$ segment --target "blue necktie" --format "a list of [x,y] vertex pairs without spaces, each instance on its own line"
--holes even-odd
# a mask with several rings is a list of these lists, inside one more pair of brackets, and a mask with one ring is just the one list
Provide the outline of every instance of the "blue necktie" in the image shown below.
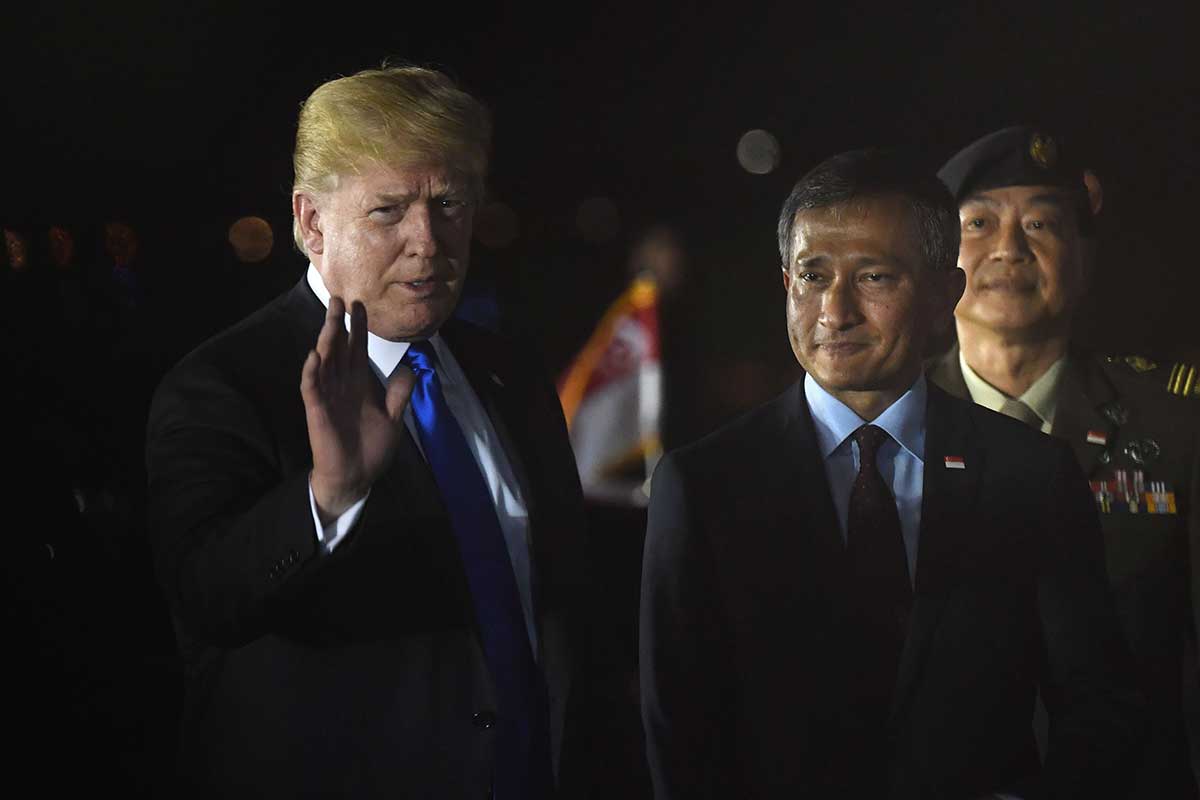
[[488,666],[497,696],[496,760],[492,795],[495,800],[537,800],[551,797],[553,783],[549,739],[548,703],[542,676],[533,656],[514,572],[490,492],[463,433],[445,401],[436,370],[438,361],[429,341],[411,343],[402,361],[414,371],[417,379],[410,400],[422,448],[440,490],[462,558]]

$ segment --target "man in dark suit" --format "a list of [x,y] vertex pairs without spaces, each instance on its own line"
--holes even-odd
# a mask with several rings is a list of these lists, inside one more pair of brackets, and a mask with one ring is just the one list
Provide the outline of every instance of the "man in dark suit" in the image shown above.
[[[1096,356],[1071,343],[1071,322],[1089,280],[1094,229],[1101,200],[1099,183],[1060,139],[1037,127],[1013,126],[984,136],[952,157],[939,173],[959,204],[962,240],[958,264],[967,274],[967,287],[956,309],[957,343],[933,364],[928,377],[947,392],[1017,418],[1068,443],[1095,491],[1104,537],[1108,570],[1118,612],[1148,703],[1150,726],[1133,796],[1141,798],[1195,798],[1198,792],[1189,759],[1183,707],[1200,695],[1196,659],[1196,606],[1200,593],[1197,564],[1200,506],[1196,476],[1200,457],[1200,417],[1197,413],[1196,370],[1180,363],[1168,368],[1141,356]],[[1162,508],[1145,497],[1156,485],[1173,500]]]
[[[861,151],[832,157],[801,178],[782,209],[779,227],[789,339],[807,375],[777,399],[696,443],[666,456],[654,475],[643,574],[641,659],[644,720],[655,790],[660,798],[887,797],[891,798],[1102,797],[1121,781],[1140,732],[1141,699],[1133,685],[1106,585],[1098,522],[1086,485],[1067,446],[926,384],[921,355],[930,338],[946,328],[963,286],[954,201],[936,179],[894,152]],[[1054,739],[1044,767],[1039,764],[1030,725],[1037,687],[1051,699]]]
[[331,81],[316,89],[300,110],[293,201],[296,240],[312,263],[298,286],[187,356],[163,381],[154,400],[147,438],[151,524],[160,579],[173,611],[188,678],[181,765],[185,790],[210,797],[423,797],[515,800],[550,797],[568,781],[566,752],[580,686],[567,629],[585,583],[579,486],[556,394],[525,355],[494,335],[451,318],[466,273],[473,213],[482,191],[491,129],[485,109],[440,73],[417,68],[386,68]]

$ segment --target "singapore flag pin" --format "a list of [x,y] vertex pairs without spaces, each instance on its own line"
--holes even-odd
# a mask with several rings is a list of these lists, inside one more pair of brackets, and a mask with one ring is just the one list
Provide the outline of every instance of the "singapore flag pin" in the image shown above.
[[961,470],[965,469],[965,462],[963,456],[945,456],[944,462],[946,469],[956,469]]

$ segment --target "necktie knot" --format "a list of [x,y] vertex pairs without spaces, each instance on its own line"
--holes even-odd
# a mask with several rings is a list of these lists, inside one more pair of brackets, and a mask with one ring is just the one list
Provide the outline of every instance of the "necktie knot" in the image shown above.
[[886,431],[879,427],[869,424],[865,424],[853,432],[852,437],[858,445],[860,461],[865,465],[873,465],[879,447],[891,437]]
[[435,374],[437,361],[435,353],[429,340],[411,342],[401,361],[417,373],[426,372]]

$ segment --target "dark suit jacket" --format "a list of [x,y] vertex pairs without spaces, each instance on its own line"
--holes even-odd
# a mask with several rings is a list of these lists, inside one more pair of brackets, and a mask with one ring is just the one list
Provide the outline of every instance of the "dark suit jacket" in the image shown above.
[[[308,494],[311,457],[299,384],[303,360],[315,342],[325,310],[303,280],[289,292],[189,355],[165,377],[154,398],[148,433],[149,508],[156,567],[174,616],[189,683],[181,743],[183,778],[199,795],[227,797],[310,796],[486,798],[489,792],[494,744],[493,697],[460,558],[434,479],[410,436],[403,436],[390,468],[374,485],[354,532],[328,556],[318,553]],[[541,663],[549,686],[553,751],[560,764],[574,669],[567,634],[568,618],[586,584],[579,485],[557,397],[526,361],[496,337],[466,324],[451,322],[441,330],[486,409],[521,482],[530,517]]]
[[[846,604],[844,548],[801,381],[783,395],[720,431],[663,459],[654,477],[643,572],[641,655],[643,710],[652,773],[658,798],[759,798],[828,797],[969,798],[1000,790],[1033,797],[1108,796],[1140,734],[1140,698],[1133,686],[1105,583],[1098,523],[1086,485],[1065,446],[1005,418],[929,388],[923,500],[914,605],[891,705],[883,756],[867,762],[850,756],[855,743],[842,735],[852,699],[844,687],[855,666],[841,657],[846,634],[838,621]],[[1056,723],[1050,759],[1040,771],[1030,725],[1037,685],[1046,689]],[[962,456],[966,469],[945,469],[946,456]]]
[[[1200,603],[1200,485],[1195,478],[1200,467],[1200,415],[1196,399],[1173,396],[1168,390],[1167,370],[1143,359],[1103,358],[1076,351],[1069,354],[1058,396],[1052,435],[1067,442],[1090,480],[1109,479],[1117,469],[1144,470],[1147,480],[1165,480],[1177,494],[1177,515],[1134,514],[1116,507],[1100,516],[1105,544],[1107,566],[1118,612],[1149,706],[1150,715],[1145,758],[1132,796],[1144,798],[1196,797],[1197,789],[1190,762],[1183,715],[1185,696],[1194,706],[1200,693],[1196,656],[1196,609]],[[931,366],[929,378],[953,395],[970,400],[956,346]],[[1151,441],[1160,451],[1139,465],[1129,456],[1128,445]],[[1108,441],[1103,445],[1088,442],[1089,431],[1102,433]]]

